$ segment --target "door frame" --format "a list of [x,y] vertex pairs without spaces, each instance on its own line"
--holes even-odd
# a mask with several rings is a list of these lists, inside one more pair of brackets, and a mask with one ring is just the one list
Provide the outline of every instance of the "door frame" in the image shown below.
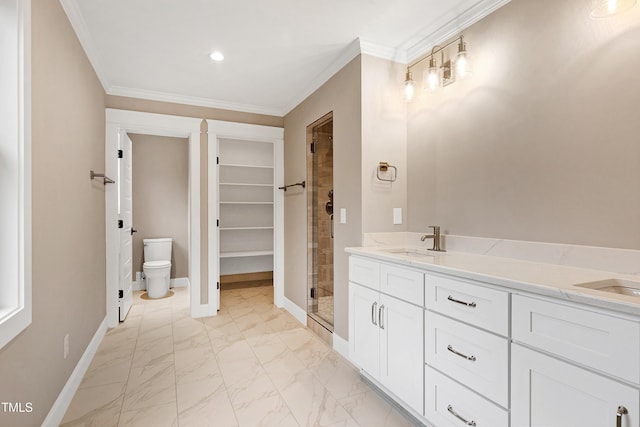
[[284,128],[276,127],[211,120],[207,120],[208,130],[208,238],[209,245],[208,258],[209,300],[214,293],[216,312],[220,305],[218,292],[215,285],[219,280],[219,244],[217,235],[218,203],[218,176],[217,172],[218,138],[224,138],[249,140],[270,143],[274,143],[274,274],[273,278],[274,294],[274,304],[278,307],[285,306],[284,287],[284,192],[276,188],[284,184]]
[[[105,168],[105,175],[112,177],[117,175],[117,161],[118,133],[122,131],[150,135],[187,138],[189,146],[189,205],[188,209],[189,259],[188,267],[190,302],[190,312],[192,317],[202,317],[211,315],[215,310],[210,297],[206,304],[201,304],[200,295],[201,282],[200,271],[201,263],[200,258],[201,254],[200,233],[201,226],[200,209],[200,139],[202,119],[114,109],[106,109]],[[117,185],[105,185],[106,263],[106,318],[108,327],[116,327],[118,323],[118,290],[119,258],[117,218]]]

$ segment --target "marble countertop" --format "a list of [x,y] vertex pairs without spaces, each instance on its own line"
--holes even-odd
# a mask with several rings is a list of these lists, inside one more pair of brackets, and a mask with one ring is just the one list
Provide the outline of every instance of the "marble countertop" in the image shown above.
[[[579,284],[610,279],[617,279],[635,282],[640,287],[637,276],[551,264],[460,252],[448,252],[438,253],[415,248],[386,247],[376,246],[374,247],[355,247],[345,248],[346,252],[353,254],[414,267],[434,272],[454,275],[460,277],[480,281],[507,288],[512,292],[522,291],[589,305],[632,315],[640,316],[640,297],[625,295],[574,286]],[[391,251],[408,249],[422,255],[418,256],[391,252]]]

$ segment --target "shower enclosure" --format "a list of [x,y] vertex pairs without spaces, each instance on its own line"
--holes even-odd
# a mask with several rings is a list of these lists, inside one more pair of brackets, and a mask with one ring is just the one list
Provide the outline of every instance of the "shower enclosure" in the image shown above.
[[308,316],[329,331],[333,332],[334,314],[333,305],[334,285],[334,269],[333,265],[334,249],[333,180],[333,125],[331,113],[308,127],[307,175],[308,183]]

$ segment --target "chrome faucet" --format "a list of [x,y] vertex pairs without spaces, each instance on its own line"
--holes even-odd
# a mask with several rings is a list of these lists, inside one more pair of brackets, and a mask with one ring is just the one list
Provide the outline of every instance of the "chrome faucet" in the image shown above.
[[421,241],[423,241],[423,242],[427,239],[432,238],[433,240],[433,246],[432,251],[444,252],[447,250],[442,249],[440,245],[441,241],[440,226],[429,226],[429,228],[433,228],[433,234],[426,234],[421,237]]

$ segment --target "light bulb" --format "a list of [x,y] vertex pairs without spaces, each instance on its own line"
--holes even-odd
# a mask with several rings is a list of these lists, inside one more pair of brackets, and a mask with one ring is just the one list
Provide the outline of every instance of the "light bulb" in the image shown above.
[[458,55],[456,63],[456,77],[461,78],[465,78],[467,74],[468,68],[468,60],[465,52],[463,55]]
[[461,35],[460,42],[458,46],[458,51],[455,64],[456,70],[456,78],[464,78],[467,76],[469,69],[469,63],[466,49],[466,45]]
[[429,89],[431,91],[435,91],[438,87],[440,82],[439,71],[437,67],[435,59],[432,57],[429,62],[429,68],[425,71],[424,84],[425,89]]
[[616,12],[617,8],[617,0],[608,0],[607,3],[608,14],[613,14]]
[[602,18],[618,14],[628,10],[634,6],[637,0],[594,0],[591,15],[592,18]]
[[409,102],[413,99],[415,92],[415,87],[414,82],[412,78],[411,72],[407,71],[406,76],[404,91],[405,91],[405,98],[407,102]]

